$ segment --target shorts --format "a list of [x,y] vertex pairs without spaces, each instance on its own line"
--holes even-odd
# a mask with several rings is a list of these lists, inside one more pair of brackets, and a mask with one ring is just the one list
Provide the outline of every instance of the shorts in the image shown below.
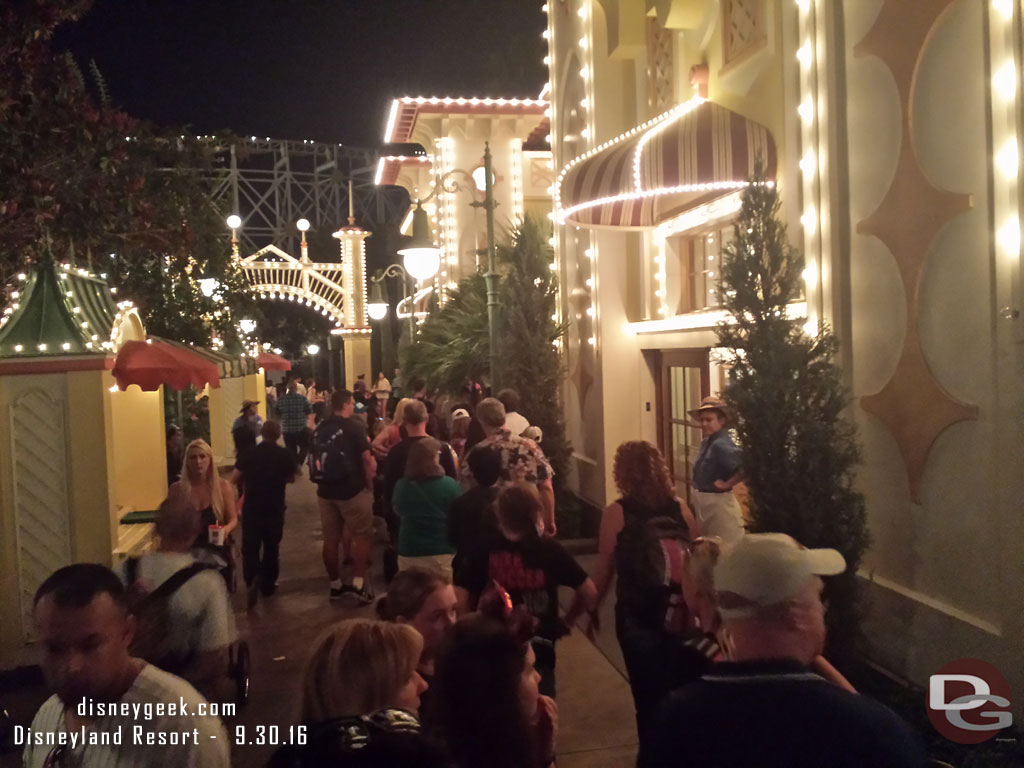
[[337,540],[341,539],[343,528],[347,528],[350,537],[372,537],[375,529],[373,515],[373,495],[371,490],[365,489],[350,499],[327,499],[318,497],[318,502],[324,538]]

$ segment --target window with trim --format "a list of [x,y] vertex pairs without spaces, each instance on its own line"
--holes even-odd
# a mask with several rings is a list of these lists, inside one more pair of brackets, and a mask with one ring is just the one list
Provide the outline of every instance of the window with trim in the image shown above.
[[667,251],[666,265],[670,284],[676,288],[668,296],[671,314],[681,314],[719,307],[721,303],[719,294],[720,268],[723,245],[733,238],[733,226],[726,221],[710,227],[688,231],[671,237],[666,241]]

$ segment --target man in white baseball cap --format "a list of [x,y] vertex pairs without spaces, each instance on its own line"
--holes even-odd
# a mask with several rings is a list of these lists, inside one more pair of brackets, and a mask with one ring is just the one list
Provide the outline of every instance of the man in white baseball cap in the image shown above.
[[811,670],[811,664],[824,648],[825,632],[822,576],[835,576],[847,570],[843,556],[835,549],[806,549],[790,536],[776,533],[748,534],[722,554],[714,570],[714,586],[723,623],[722,633],[728,660],[717,664],[699,680],[674,692],[664,703],[654,726],[650,746],[640,753],[640,768],[668,766],[751,766],[772,767],[827,766],[841,768],[860,766],[922,766],[925,758],[919,739],[896,714],[874,701],[833,684]]

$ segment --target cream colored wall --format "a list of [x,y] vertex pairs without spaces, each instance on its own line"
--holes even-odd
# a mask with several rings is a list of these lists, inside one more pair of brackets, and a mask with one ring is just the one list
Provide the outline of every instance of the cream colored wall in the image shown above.
[[243,377],[243,399],[254,400],[258,401],[258,413],[264,421],[267,417],[267,400],[264,369],[260,368],[257,373]]
[[[919,288],[921,343],[930,368],[940,384],[957,399],[979,406],[979,419],[954,424],[936,439],[926,466],[921,504],[912,503],[903,462],[892,434],[878,419],[856,406],[853,410],[865,452],[858,484],[866,496],[873,544],[864,564],[864,575],[875,579],[869,636],[882,660],[921,683],[946,661],[972,655],[997,665],[1018,691],[1024,681],[1019,655],[1024,643],[1020,605],[1024,590],[1024,545],[1021,414],[1021,346],[1000,329],[996,294],[1001,273],[994,262],[989,192],[990,142],[986,130],[984,4],[961,2],[952,4],[930,37],[915,83],[914,145],[927,177],[941,188],[972,195],[973,208],[951,220],[933,241]],[[880,240],[856,233],[856,224],[875,210],[891,182],[900,140],[900,112],[891,76],[877,58],[855,56],[847,49],[850,192],[853,391],[857,397],[880,391],[892,374],[902,346],[906,307],[895,261]],[[850,47],[864,37],[882,4],[874,0],[845,5],[846,41]]]
[[[107,373],[98,370],[67,373],[0,377],[0,411],[3,421],[3,434],[9,435],[12,401],[35,388],[44,392],[61,411],[66,445],[65,465],[66,477],[65,489],[51,487],[57,503],[65,506],[68,538],[63,562],[50,561],[52,554],[39,553],[39,565],[46,561],[48,570],[73,562],[96,562],[110,565],[116,534],[116,525],[111,487],[113,478],[112,451],[108,437],[111,420],[105,392]],[[32,571],[30,583],[23,580],[19,568],[16,529],[12,446],[9,440],[0,440],[0,572],[6,599],[0,601],[0,669],[35,662],[34,649],[25,643],[23,632],[31,628],[22,625],[21,597],[32,594],[48,573]],[[63,548],[58,545],[46,551],[54,554]]]
[[234,457],[234,443],[231,433],[231,426],[239,414],[244,395],[243,379],[239,377],[220,379],[220,387],[209,389],[209,409],[211,436],[211,445],[215,458],[221,463],[230,463]]
[[357,380],[360,374],[364,375],[366,382],[374,381],[371,369],[371,346],[369,337],[345,337],[344,342],[344,361],[346,386],[351,388]]
[[163,410],[163,391],[144,392],[134,384],[125,391],[110,392],[108,387],[114,383],[110,372],[104,372],[105,395],[111,415],[112,460],[114,480],[112,495],[115,506],[141,510],[155,510],[167,494],[165,433]]
[[[13,485],[13,461],[11,441],[7,439],[0,439],[0,583],[4,599],[0,600],[0,669],[9,669],[27,662],[23,660],[23,643],[21,637],[21,607],[19,603],[20,593],[23,589],[19,581],[17,558],[16,526]],[[6,435],[9,429],[9,407],[14,394],[10,385],[16,378],[0,376],[0,432]]]

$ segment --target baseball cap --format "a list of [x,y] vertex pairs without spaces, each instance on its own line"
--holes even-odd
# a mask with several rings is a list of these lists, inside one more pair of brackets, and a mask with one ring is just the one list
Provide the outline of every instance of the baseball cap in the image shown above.
[[453,411],[451,415],[452,420],[463,418],[470,418],[470,414],[467,410],[462,408],[458,408]]
[[813,576],[838,575],[846,570],[846,563],[841,553],[834,549],[806,549],[790,536],[778,533],[746,534],[730,549],[723,553],[714,570],[714,582],[719,604],[719,610],[723,618],[742,618],[754,615],[758,609],[785,602],[799,594]]

